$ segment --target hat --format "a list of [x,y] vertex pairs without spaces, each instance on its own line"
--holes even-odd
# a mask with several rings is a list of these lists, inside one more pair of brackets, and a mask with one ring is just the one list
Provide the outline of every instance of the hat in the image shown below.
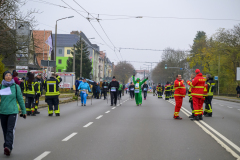
[[115,76],[113,76],[113,79],[115,79]]
[[136,79],[137,81],[141,79],[139,78]]
[[196,68],[195,73],[200,73],[200,71],[201,70],[197,69]]
[[5,71],[3,74],[3,79],[5,79],[6,74],[10,73],[11,75],[11,72],[9,71]]

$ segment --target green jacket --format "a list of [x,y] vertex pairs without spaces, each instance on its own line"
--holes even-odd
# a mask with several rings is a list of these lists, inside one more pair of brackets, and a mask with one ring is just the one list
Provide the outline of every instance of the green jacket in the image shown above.
[[[142,83],[143,84],[146,80],[147,82],[147,79],[143,79],[145,80],[139,82],[139,93],[143,92],[141,90]],[[135,76],[133,76],[133,82],[136,87],[137,81],[135,81]],[[139,79],[138,77],[137,79]]]
[[[1,96],[0,109],[0,114],[8,115],[11,114],[18,114],[19,112],[17,102],[17,100],[19,104],[22,112],[22,114],[26,114],[26,110],[22,94],[21,90],[19,86],[14,83],[10,88],[12,93],[11,95],[0,95]],[[8,88],[5,86],[1,85],[1,89]],[[17,92],[16,94],[16,89],[17,88]],[[16,86],[16,87],[15,89],[15,84]]]
[[122,83],[121,85],[120,83],[119,88],[118,90],[121,91],[123,87]]

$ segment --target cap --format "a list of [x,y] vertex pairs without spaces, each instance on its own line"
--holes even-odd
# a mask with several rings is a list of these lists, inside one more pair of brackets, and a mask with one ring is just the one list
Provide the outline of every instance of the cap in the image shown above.
[[115,76],[113,76],[113,79],[115,79]]
[[200,71],[201,70],[197,69],[196,68],[195,73],[200,73]]

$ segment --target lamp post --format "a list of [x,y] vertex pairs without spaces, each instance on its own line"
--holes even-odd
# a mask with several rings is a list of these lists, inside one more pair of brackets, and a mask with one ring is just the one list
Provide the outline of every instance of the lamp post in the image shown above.
[[[56,62],[56,51],[57,53],[56,48],[57,34],[57,22],[64,19],[72,18],[75,16],[69,16],[71,17],[67,17],[56,20],[55,33],[55,46],[54,59]],[[56,73],[56,67],[54,67],[54,73]]]

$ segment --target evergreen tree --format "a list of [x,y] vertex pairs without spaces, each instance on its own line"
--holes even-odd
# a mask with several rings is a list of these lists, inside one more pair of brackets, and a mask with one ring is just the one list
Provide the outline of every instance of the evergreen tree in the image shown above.
[[[89,54],[90,54],[87,47],[86,43],[83,41],[82,40],[83,45],[82,60],[82,76],[85,78],[90,78],[90,76],[92,69],[92,63],[90,59],[89,58]],[[75,73],[76,77],[80,77],[81,53],[81,42],[80,40],[74,45],[75,49]],[[72,72],[73,70],[73,57],[69,57],[68,61],[67,62],[67,67],[66,71],[68,72]],[[74,50],[72,49],[71,53],[72,55],[74,54]]]

